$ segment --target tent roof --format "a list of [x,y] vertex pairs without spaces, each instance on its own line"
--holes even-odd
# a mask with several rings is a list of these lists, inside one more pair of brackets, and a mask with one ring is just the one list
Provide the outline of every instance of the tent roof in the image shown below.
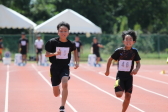
[[8,8],[3,5],[0,4],[0,28],[9,28],[18,29],[16,28],[20,29],[24,29],[22,28],[26,29],[30,29],[29,28],[33,29],[36,25],[36,24],[24,16],[13,10]]
[[35,27],[34,32],[52,33],[57,33],[57,28],[56,28],[59,23],[63,21],[64,21],[70,24],[70,32],[73,33],[102,33],[101,28],[97,26],[89,20],[76,12],[70,9],[67,9],[65,10],[60,13],[49,19],[43,23]]

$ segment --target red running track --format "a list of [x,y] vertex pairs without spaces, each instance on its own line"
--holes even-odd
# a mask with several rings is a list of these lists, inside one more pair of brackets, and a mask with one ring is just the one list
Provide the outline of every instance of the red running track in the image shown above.
[[[59,97],[57,98],[53,96],[50,82],[49,67],[38,66],[35,64],[27,64],[26,66],[22,67],[12,64],[8,66],[1,63],[0,64],[0,112],[57,112],[60,105],[61,98]],[[110,76],[107,77],[103,74],[105,70],[105,66],[103,63],[102,67],[92,67],[85,64],[81,64],[77,70],[71,68],[71,78],[69,82],[69,92],[68,101],[66,105],[66,112],[121,112],[122,103],[124,95],[121,99],[115,97],[113,85],[114,85],[115,77],[117,70],[116,66],[112,66]],[[168,112],[168,74],[159,74],[163,70],[167,70],[167,65],[142,65],[142,66],[138,74],[134,76],[134,85],[133,92],[130,104],[128,108],[127,112]]]

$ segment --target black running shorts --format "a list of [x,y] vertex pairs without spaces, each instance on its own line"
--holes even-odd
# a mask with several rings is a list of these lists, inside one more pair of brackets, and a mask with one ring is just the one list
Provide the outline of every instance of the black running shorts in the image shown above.
[[69,72],[69,66],[67,65],[65,66],[61,66],[55,67],[51,66],[50,69],[51,80],[52,86],[58,86],[61,82],[62,77],[65,76],[69,77],[70,79]]
[[[121,75],[119,76],[117,76],[116,79],[114,87],[115,87],[115,92],[123,91],[127,92],[132,93],[133,85],[133,76],[130,75],[131,76],[125,77],[121,77]],[[127,75],[129,74],[121,74],[123,75]]]
[[42,53],[42,49],[37,49],[37,52],[35,53],[40,54]]
[[27,48],[25,46],[23,49],[22,47],[20,52],[22,55],[26,55],[27,53]]
[[101,53],[97,52],[92,53],[96,55],[96,57],[100,57],[100,54]]

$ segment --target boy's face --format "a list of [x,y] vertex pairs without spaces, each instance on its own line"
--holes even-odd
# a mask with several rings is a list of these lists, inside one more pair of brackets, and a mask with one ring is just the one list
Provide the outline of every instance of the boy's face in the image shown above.
[[93,41],[95,43],[99,42],[97,40],[97,39],[94,38]]
[[125,47],[132,47],[135,42],[134,40],[133,42],[133,38],[129,35],[126,35],[124,40],[123,41],[123,45],[124,43]]
[[25,34],[24,36],[22,33],[21,38],[25,38]]
[[37,37],[38,40],[42,39],[40,38],[42,37]]
[[79,41],[79,37],[75,37],[75,41]]
[[69,34],[69,31],[67,27],[63,26],[61,26],[58,31],[58,34],[60,38],[65,39],[66,39]]

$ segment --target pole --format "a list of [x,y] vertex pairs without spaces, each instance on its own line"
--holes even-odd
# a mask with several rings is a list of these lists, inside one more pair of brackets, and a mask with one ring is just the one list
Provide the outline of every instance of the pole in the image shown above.
[[158,42],[158,58],[160,58],[160,38],[161,37],[157,36]]

